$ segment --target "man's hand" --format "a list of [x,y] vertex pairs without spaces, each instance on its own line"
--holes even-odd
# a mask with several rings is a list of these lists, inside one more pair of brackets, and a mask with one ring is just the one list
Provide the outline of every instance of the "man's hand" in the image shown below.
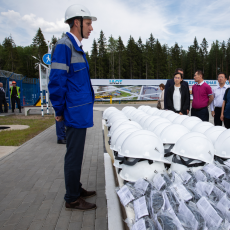
[[187,110],[187,116],[189,114],[189,110]]
[[56,115],[55,120],[59,122],[64,120],[64,117],[62,116],[57,116]]
[[224,121],[224,116],[225,115],[221,114],[220,119],[222,121]]
[[179,113],[180,115],[184,115],[180,112]]
[[215,114],[215,111],[211,111],[211,114],[214,118]]

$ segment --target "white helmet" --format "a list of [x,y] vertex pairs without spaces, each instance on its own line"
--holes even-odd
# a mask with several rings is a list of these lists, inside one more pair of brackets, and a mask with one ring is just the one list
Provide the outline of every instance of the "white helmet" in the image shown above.
[[140,131],[136,131],[130,135],[126,138],[118,152],[121,156],[132,158],[143,159],[165,162],[166,163],[170,163],[164,157],[164,149],[163,144],[159,138],[153,133],[149,131],[145,130],[138,130]]
[[122,169],[119,175],[120,175],[121,178],[127,181],[134,182],[138,181],[140,179],[147,179],[148,181],[152,181],[152,180],[157,173],[162,173],[166,172],[166,170],[164,166],[164,163],[160,162],[154,162],[152,163],[147,160],[145,161],[141,161],[132,166],[127,165],[123,164],[122,167]]
[[183,125],[187,128],[191,130],[195,125],[202,122],[203,121],[199,118],[194,116],[190,117],[189,117],[184,120],[181,124],[182,125]]
[[145,113],[152,108],[149,106],[144,106],[143,108],[142,106],[142,111],[146,112]]
[[158,116],[150,116],[150,117],[146,119],[143,125],[143,128],[146,129],[147,129],[152,122],[157,119],[161,117]]
[[154,133],[158,136],[160,136],[161,132],[165,129],[163,128],[167,128],[166,127],[171,125],[171,123],[167,122],[169,123],[162,123],[157,125],[153,131],[153,133]]
[[132,110],[136,110],[136,108],[132,106],[126,106],[121,110],[124,114],[125,113]]
[[75,4],[67,8],[66,12],[65,13],[65,22],[66,24],[68,20],[74,18],[78,17],[80,18],[87,19],[91,19],[92,21],[96,21],[97,19],[96,17],[92,16],[91,15],[90,11],[84,6],[83,5]]
[[111,114],[115,111],[118,111],[118,109],[114,107],[110,107],[106,109],[103,113],[103,119],[108,119],[109,114]]
[[160,137],[163,142],[163,144],[175,144],[181,137],[190,132],[190,130],[183,126],[179,124],[172,124],[168,126],[160,133]]
[[136,121],[137,121],[138,117],[140,116],[141,117],[147,114],[142,111],[134,111],[136,112],[132,114],[131,120]]
[[194,132],[206,133],[205,132],[205,131],[214,126],[214,125],[209,122],[202,121],[204,122],[200,123],[199,123],[194,126],[191,131]]
[[181,124],[186,118],[190,118],[189,117],[188,115],[181,115],[179,116],[173,120],[173,123],[176,124]]
[[208,139],[204,134],[195,132],[191,132],[186,134],[178,140],[172,149],[171,152],[180,156],[192,159],[196,159],[207,163],[212,163],[215,153],[214,147],[210,140],[208,140]]
[[166,115],[168,116],[166,118],[171,122],[173,122],[178,116],[182,116],[177,113],[173,113],[173,114]]
[[230,129],[228,129],[226,130],[220,134],[216,141],[214,145],[216,150],[216,154],[214,155],[216,155],[223,158],[230,158]]
[[206,135],[208,139],[212,141],[213,145],[221,133],[225,131],[226,129],[225,127],[219,126],[214,126],[205,131],[204,135]]
[[139,130],[138,128],[133,125],[125,125],[121,127],[118,127],[118,129],[116,129],[111,137],[111,141],[110,148],[113,150],[117,151],[115,145],[116,147],[116,142],[119,137],[125,132],[126,133],[131,133],[136,131]]
[[160,116],[163,118],[165,118],[170,115],[172,114],[176,114],[172,111],[168,110],[166,111],[163,112],[163,114],[162,112]]
[[122,160],[118,160],[114,158],[114,164],[113,165],[117,168],[121,169],[123,164],[119,164],[123,161]]
[[139,123],[143,128],[143,125],[146,119],[150,118],[151,116],[147,114],[143,115],[145,116],[141,116],[137,119],[137,123]]
[[118,129],[118,130],[123,128],[123,127],[127,128],[132,127],[136,127],[138,129],[142,129],[142,128],[138,123],[134,121],[128,121],[130,120],[123,121],[125,120],[121,119],[119,120],[118,120],[114,123],[110,129],[108,136],[112,136],[114,132]]
[[109,148],[113,149],[113,150],[118,152],[121,148],[122,145],[126,138],[134,132],[138,130],[134,128],[135,129],[128,129],[123,131],[118,137],[115,142],[116,143],[111,143],[111,147]]
[[166,111],[163,110],[159,110],[152,115],[162,116],[161,115],[162,113]]
[[147,113],[147,114],[152,115],[157,111],[159,110],[156,108],[152,108],[148,110]]
[[158,118],[156,119],[150,123],[149,127],[148,128],[149,131],[153,131],[156,127],[157,126],[160,124],[165,123],[170,123],[171,125],[171,123],[168,119],[164,118]]

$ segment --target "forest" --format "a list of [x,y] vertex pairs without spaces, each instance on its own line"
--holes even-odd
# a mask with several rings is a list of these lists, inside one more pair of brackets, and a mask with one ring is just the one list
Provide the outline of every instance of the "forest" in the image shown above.
[[[140,37],[136,42],[130,34],[129,41],[125,45],[120,35],[117,39],[111,36],[107,38],[102,30],[98,39],[94,39],[90,53],[86,52],[90,68],[90,78],[97,79],[171,79],[176,68],[184,68],[184,79],[192,79],[196,70],[199,69],[203,71],[205,79],[216,79],[219,72],[225,72],[228,76],[230,73],[230,39],[221,41],[215,40],[210,45],[204,37],[200,44],[195,36],[193,43],[186,50],[176,42],[171,48],[166,44],[162,44],[152,33],[144,43]],[[48,51],[48,46],[53,45],[60,39],[53,36],[47,45],[41,29],[39,28],[34,37],[30,45],[24,47],[16,45],[12,36],[6,37],[0,45],[0,69],[5,70],[24,75],[30,78],[38,78],[38,71],[35,67],[36,60],[31,56],[34,56],[41,60],[42,56]],[[60,35],[63,37],[64,33]]]

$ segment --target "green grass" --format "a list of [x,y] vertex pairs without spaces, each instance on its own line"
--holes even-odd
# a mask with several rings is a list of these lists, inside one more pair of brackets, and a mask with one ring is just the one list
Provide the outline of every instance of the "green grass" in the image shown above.
[[22,130],[0,131],[0,146],[18,146],[29,140],[40,133],[54,124],[55,124],[54,115],[44,116],[42,119],[41,115],[31,115],[26,117],[24,116],[15,116],[17,115],[12,116],[0,117],[0,125],[26,125],[30,126],[30,128],[23,130]]

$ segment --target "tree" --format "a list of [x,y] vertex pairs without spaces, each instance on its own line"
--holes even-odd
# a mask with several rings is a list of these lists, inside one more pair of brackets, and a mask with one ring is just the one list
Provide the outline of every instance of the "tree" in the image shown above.
[[97,68],[98,52],[98,46],[96,40],[94,39],[92,48],[91,53],[91,59],[90,59],[92,64],[92,68],[90,68],[91,74],[91,78],[93,75],[96,80],[97,76]]
[[40,28],[39,28],[34,38],[33,37],[33,41],[32,43],[35,49],[35,55],[39,57],[40,61],[41,60],[44,54],[47,53],[48,49],[48,47],[45,41],[44,35],[43,34]]
[[10,36],[5,38],[2,44],[3,63],[3,66],[4,70],[10,71],[12,72],[16,71],[17,67],[18,57],[17,48],[16,50],[16,45],[11,35]]
[[118,75],[119,79],[122,77],[123,73],[123,66],[125,63],[125,47],[122,40],[120,36],[118,38],[117,44],[117,48],[116,52],[118,56]]
[[53,35],[53,37],[51,39],[51,45],[53,45],[53,46],[57,43],[58,39]]
[[117,40],[112,37],[112,34],[109,38],[108,43],[108,50],[110,63],[111,69],[110,67],[111,78],[115,79],[114,78],[114,74],[115,60],[115,54],[117,47]]
[[98,40],[99,51],[98,56],[98,66],[99,78],[107,78],[108,68],[107,49],[107,44],[105,36],[102,30],[100,33],[100,36]]
[[206,73],[207,64],[208,48],[208,43],[206,39],[204,37],[203,40],[201,44],[200,45],[200,53],[202,65],[203,73]]

